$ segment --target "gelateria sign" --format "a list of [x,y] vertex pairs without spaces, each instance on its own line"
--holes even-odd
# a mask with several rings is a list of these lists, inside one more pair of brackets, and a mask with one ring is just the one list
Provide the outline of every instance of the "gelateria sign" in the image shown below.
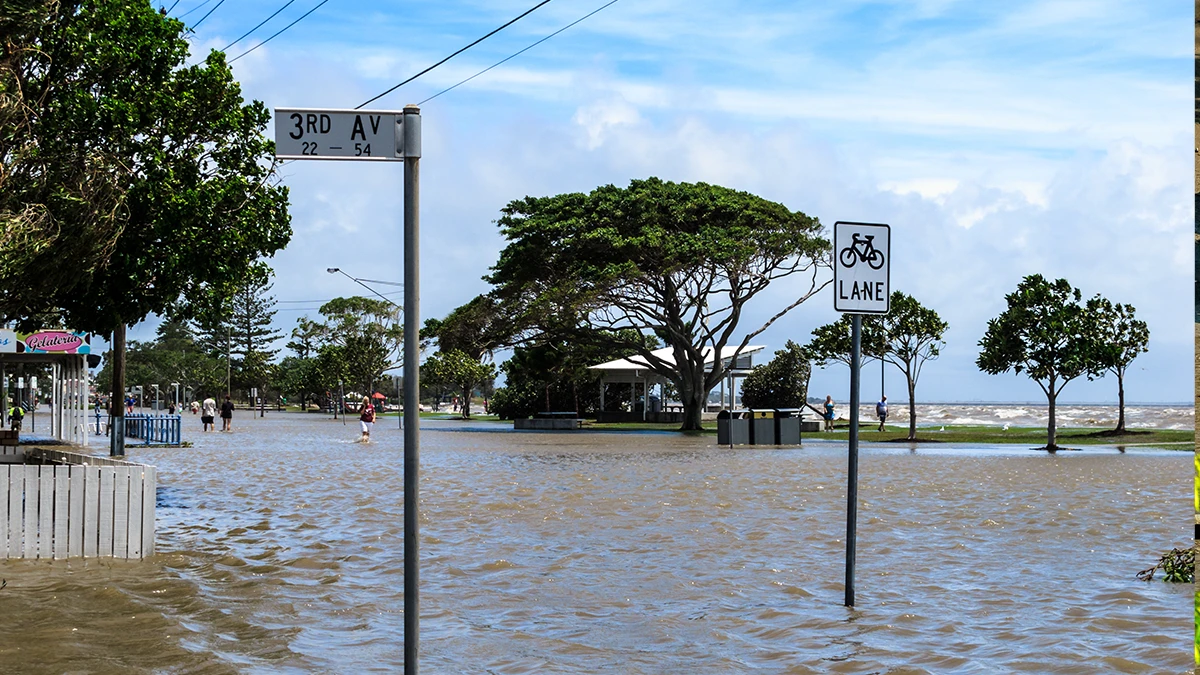
[[66,330],[46,330],[29,333],[18,333],[12,330],[0,329],[0,353],[41,353],[90,354],[90,334]]

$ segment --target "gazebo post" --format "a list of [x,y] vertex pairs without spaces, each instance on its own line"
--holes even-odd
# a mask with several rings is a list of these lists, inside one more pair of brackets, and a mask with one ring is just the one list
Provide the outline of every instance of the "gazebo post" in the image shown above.
[[643,383],[643,422],[647,421],[648,395],[648,389],[647,380],[645,376],[643,376],[642,385]]

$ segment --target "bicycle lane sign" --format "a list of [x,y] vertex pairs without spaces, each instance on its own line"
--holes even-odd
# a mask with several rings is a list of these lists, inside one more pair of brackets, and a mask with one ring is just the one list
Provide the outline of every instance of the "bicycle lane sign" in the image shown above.
[[890,308],[890,225],[838,221],[834,225],[834,280],[835,310],[850,313],[871,313],[886,314]]

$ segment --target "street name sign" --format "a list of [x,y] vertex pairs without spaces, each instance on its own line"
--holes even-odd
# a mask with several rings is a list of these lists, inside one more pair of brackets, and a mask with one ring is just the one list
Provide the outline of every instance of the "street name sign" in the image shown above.
[[834,286],[835,308],[839,312],[885,314],[890,310],[890,225],[839,221],[834,224]]
[[402,161],[404,157],[403,148],[403,112],[329,109],[275,108],[275,129],[276,157],[280,159]]

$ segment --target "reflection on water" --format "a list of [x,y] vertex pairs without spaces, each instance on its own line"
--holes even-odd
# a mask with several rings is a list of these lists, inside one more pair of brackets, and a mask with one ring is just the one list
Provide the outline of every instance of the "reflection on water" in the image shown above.
[[[860,463],[857,609],[842,607],[845,521],[845,445],[811,441],[802,449],[716,447],[714,438],[670,434],[520,433],[495,425],[432,420],[422,433],[422,668],[430,673],[805,673],[1184,672],[1189,666],[1190,586],[1134,580],[1134,574],[1189,538],[1190,455],[1181,452],[1093,449],[1053,456],[1020,448],[864,448]],[[194,449],[131,450],[131,457],[160,467],[158,556],[149,561],[0,562],[1,592],[0,670],[59,672],[83,669],[146,672],[355,672],[399,669],[403,656],[402,433],[382,420],[370,446],[353,443],[358,429],[319,416],[271,413],[265,418],[238,418],[233,433],[186,431]]]

